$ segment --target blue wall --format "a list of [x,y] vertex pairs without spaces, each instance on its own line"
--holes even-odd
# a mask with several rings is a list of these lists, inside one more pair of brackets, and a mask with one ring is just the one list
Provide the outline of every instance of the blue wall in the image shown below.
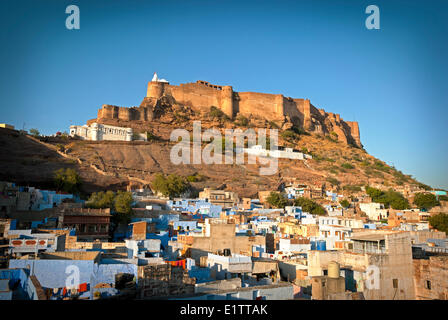
[[66,286],[66,280],[69,275],[65,273],[67,266],[74,265],[78,267],[80,271],[80,283],[90,283],[90,278],[96,267],[93,261],[89,260],[9,260],[9,268],[21,268],[26,269],[29,264],[30,268],[30,274],[36,276],[42,287],[49,288],[62,288]]

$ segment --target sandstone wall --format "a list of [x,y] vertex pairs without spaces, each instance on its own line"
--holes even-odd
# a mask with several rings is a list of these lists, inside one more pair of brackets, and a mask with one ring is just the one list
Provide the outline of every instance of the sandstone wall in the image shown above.
[[434,256],[427,259],[413,259],[414,272],[415,294],[417,300],[432,300],[430,299],[448,300],[448,256]]
[[324,134],[336,133],[338,140],[344,143],[350,143],[361,146],[359,127],[357,122],[343,120],[339,114],[327,113],[322,109],[318,109],[312,105],[308,99],[294,99],[278,94],[271,94],[252,92],[234,92],[231,86],[222,86],[214,85],[204,81],[198,81],[194,83],[185,83],[178,86],[167,83],[150,81],[148,85],[147,94],[140,107],[126,108],[104,104],[98,112],[98,119],[116,119],[126,121],[151,121],[154,117],[154,108],[159,98],[166,97],[172,97],[177,103],[191,107],[195,111],[205,113],[210,111],[210,107],[215,106],[232,119],[239,114],[247,117],[256,116],[281,123],[288,120],[307,131]]

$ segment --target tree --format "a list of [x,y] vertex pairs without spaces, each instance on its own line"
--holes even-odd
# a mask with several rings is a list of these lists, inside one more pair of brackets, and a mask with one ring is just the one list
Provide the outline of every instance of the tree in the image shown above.
[[37,130],[39,129],[33,128],[29,130],[30,134],[35,137],[36,137],[40,136],[40,132]]
[[373,202],[382,203],[388,208],[391,207],[397,210],[403,210],[409,208],[409,203],[407,199],[403,197],[401,193],[394,191],[390,189],[386,192],[378,189],[367,186],[366,189],[366,193],[371,197]]
[[271,192],[267,198],[266,199],[267,202],[272,206],[276,208],[283,208],[288,205],[288,201],[285,197],[283,193],[282,194],[277,192]]
[[81,189],[82,181],[76,170],[69,168],[65,169],[61,169],[55,171],[54,178],[54,182],[57,190],[62,191],[69,193],[75,194],[79,194]]
[[398,210],[402,210],[407,209],[410,207],[407,199],[403,197],[400,193],[392,191],[388,191],[388,193],[386,193],[388,199],[388,203],[391,208]]
[[114,203],[115,210],[117,213],[128,214],[132,212],[132,204],[133,200],[132,196],[130,192],[118,191],[115,198]]
[[133,200],[131,192],[118,191],[116,194],[112,191],[102,192],[92,193],[88,201],[87,202],[87,206],[91,208],[95,208],[99,209],[110,208],[114,213],[112,217],[113,221],[116,225],[121,224],[128,224],[130,221],[130,215],[132,212],[132,206]]
[[111,208],[112,210],[116,207],[114,206],[115,198],[115,193],[112,191],[106,191],[108,192],[103,192],[93,193],[90,197],[87,202],[87,205],[92,208]]
[[324,215],[326,214],[326,210],[320,205],[314,201],[303,197],[298,197],[300,198],[295,199],[294,204],[296,206],[300,206],[304,212],[308,212],[312,214],[320,215]]
[[348,208],[350,206],[350,202],[346,199],[344,199],[340,201],[340,205],[344,208]]
[[430,216],[429,221],[430,225],[439,231],[441,231],[447,233],[448,233],[448,214],[442,213],[439,214],[431,217]]
[[375,200],[379,198],[383,193],[381,190],[368,186],[366,186],[365,191],[366,189],[366,193],[372,198],[372,201],[376,202]]
[[430,193],[416,193],[414,197],[414,204],[421,209],[428,210],[435,206],[439,205],[440,204],[437,199],[436,196]]
[[162,174],[158,173],[152,183],[152,187],[154,191],[159,192],[163,195],[171,198],[177,196],[178,196],[184,192],[189,188],[189,184],[185,180],[183,177],[173,174],[171,174],[166,177]]

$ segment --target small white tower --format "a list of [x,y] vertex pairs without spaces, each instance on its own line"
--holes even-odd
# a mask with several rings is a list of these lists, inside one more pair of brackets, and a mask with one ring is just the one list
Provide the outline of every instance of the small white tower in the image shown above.
[[132,128],[126,128],[126,141],[132,141],[133,139],[133,132]]
[[152,79],[152,82],[158,82],[159,80],[156,72],[154,72],[154,75]]
[[99,131],[98,125],[97,123],[93,123],[91,127],[91,140],[94,141],[98,141],[99,139],[98,135]]

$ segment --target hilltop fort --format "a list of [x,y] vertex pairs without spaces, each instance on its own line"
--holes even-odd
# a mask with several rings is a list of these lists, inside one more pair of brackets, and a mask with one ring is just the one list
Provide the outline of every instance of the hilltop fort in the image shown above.
[[174,85],[163,79],[159,79],[155,73],[152,80],[148,83],[146,96],[138,107],[122,107],[111,105],[104,105],[98,111],[97,119],[92,119],[87,123],[106,123],[111,120],[118,120],[122,123],[132,127],[132,122],[149,123],[155,120],[160,112],[161,102],[186,106],[194,112],[208,113],[213,106],[219,109],[232,120],[239,116],[264,118],[275,123],[282,127],[286,122],[311,133],[318,133],[324,135],[331,135],[341,142],[362,147],[358,123],[354,121],[344,121],[339,114],[329,113],[312,105],[309,99],[302,99],[286,97],[281,94],[271,94],[252,92],[238,92],[233,90],[232,86],[222,86],[199,80],[194,83],[189,83]]

